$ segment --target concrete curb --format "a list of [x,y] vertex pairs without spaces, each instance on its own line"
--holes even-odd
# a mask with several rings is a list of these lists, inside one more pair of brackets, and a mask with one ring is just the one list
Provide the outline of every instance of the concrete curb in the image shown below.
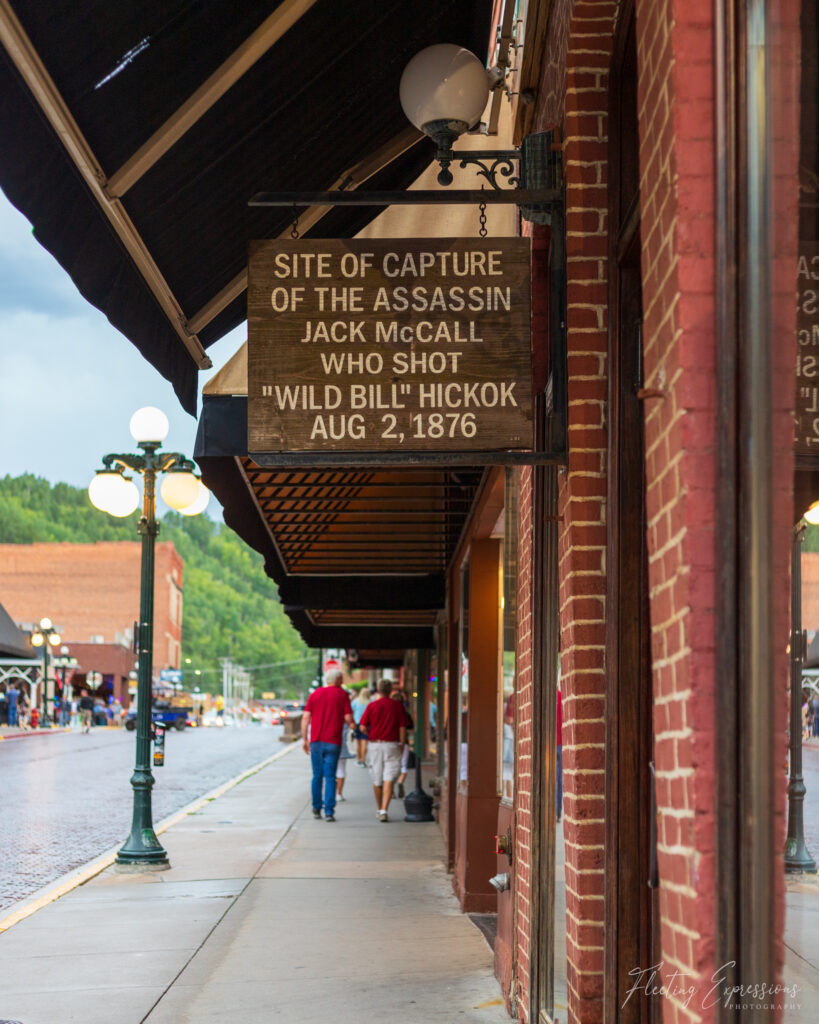
[[27,738],[31,736],[59,734],[71,733],[73,730],[69,727],[54,727],[47,729],[28,730],[12,733],[0,733],[0,741],[7,740],[13,740]]
[[[113,864],[122,842],[79,868],[67,873],[41,889],[6,916],[0,919],[0,934],[44,907],[84,884]],[[155,828],[156,835],[163,833],[206,804],[216,799],[248,778],[289,753],[299,745],[293,744],[269,757],[205,794],[161,821]]]

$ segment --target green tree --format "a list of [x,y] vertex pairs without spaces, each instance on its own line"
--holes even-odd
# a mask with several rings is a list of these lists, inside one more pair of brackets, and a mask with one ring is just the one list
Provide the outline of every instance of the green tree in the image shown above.
[[[245,545],[234,532],[204,515],[187,518],[170,512],[161,520],[159,540],[171,540],[184,560],[182,651],[185,684],[212,691],[221,686],[221,659],[227,657],[253,670],[254,686],[257,691],[272,690],[291,697],[305,690],[314,673],[315,659],[291,625],[280,604],[274,583],[265,575],[262,556]],[[92,507],[85,490],[61,483],[54,485],[31,474],[0,479],[0,543],[66,542],[91,543],[101,540],[137,540],[138,513],[119,521]]]

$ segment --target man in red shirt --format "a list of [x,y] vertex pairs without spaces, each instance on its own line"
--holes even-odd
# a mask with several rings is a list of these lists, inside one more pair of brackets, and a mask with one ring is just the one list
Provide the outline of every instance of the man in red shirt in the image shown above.
[[392,796],[394,782],[400,773],[402,752],[407,729],[412,727],[412,722],[401,701],[389,699],[393,683],[383,678],[378,684],[379,699],[369,701],[358,726],[368,739],[367,754],[367,766],[370,772],[380,822],[388,822],[387,810]]
[[325,677],[326,685],[310,693],[302,716],[301,731],[303,749],[311,758],[313,772],[312,787],[312,805],[314,818],[321,818],[322,800],[322,780],[324,783],[324,808],[326,821],[335,822],[336,773],[341,747],[344,721],[351,725],[354,721],[349,696],[342,687],[343,673],[339,670],[331,670]]

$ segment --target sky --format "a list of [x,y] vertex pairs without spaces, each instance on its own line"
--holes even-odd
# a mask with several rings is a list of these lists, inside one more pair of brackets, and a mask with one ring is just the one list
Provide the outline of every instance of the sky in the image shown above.
[[[165,411],[171,426],[164,448],[192,456],[197,421],[182,409],[169,383],[142,357],[131,343],[109,324],[104,315],[82,298],[69,277],[47,251],[33,238],[29,222],[10,204],[0,190],[0,476],[31,473],[52,481],[87,487],[105,452],[137,450],[129,431],[130,416],[139,408],[150,404]],[[200,388],[223,365],[247,337],[244,323],[207,350],[215,367],[199,375]],[[212,497],[207,514],[219,519],[220,506]]]

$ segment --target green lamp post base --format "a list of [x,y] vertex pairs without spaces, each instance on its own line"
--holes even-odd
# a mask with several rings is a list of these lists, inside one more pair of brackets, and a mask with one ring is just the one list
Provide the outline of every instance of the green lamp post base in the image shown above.
[[134,801],[132,823],[130,835],[117,855],[116,862],[118,870],[128,869],[139,870],[167,870],[170,866],[167,853],[158,840],[152,824],[151,790],[154,782],[150,769],[141,767],[136,769],[131,779]]
[[141,870],[168,870],[170,865],[167,853],[158,840],[152,828],[143,828],[139,836],[135,837],[132,833],[125,845],[119,850],[116,860],[117,869],[130,868]]
[[800,843],[795,839],[788,839],[785,850],[785,872],[790,873],[801,873],[816,874],[818,869],[816,863],[805,845],[804,840]]

